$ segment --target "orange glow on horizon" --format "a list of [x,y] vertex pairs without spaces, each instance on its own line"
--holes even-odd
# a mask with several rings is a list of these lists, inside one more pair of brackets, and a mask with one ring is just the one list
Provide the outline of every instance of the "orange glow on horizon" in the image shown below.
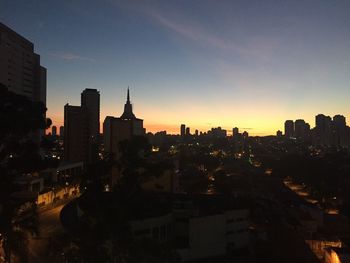
[[[200,132],[206,132],[212,128],[219,127],[227,130],[227,134],[230,135],[232,134],[232,128],[237,126],[240,128],[240,132],[247,131],[251,135],[256,136],[260,136],[275,135],[276,131],[282,128],[271,129],[271,127],[278,127],[278,124],[274,124],[270,126],[266,126],[266,128],[259,128],[261,129],[247,127],[246,129],[242,128],[238,125],[223,125],[217,124],[219,125],[211,125],[210,123],[204,124],[193,122],[183,122],[176,124],[161,123],[151,122],[144,120],[144,127],[146,128],[146,132],[150,132],[154,133],[166,130],[167,134],[171,134],[175,135],[180,133],[180,125],[184,124],[191,129],[191,134],[194,134],[196,129]],[[49,115],[46,117],[51,118],[53,125],[45,132],[47,133],[51,132],[51,127],[56,126],[59,133],[59,127],[64,125],[64,121],[62,116],[56,115],[51,116]],[[103,122],[106,116],[101,116],[100,123],[100,132],[103,133]]]
[[[310,124],[312,129],[315,125],[315,115],[318,113],[307,113],[303,116],[295,115],[290,117],[287,113],[275,110],[274,114],[270,118],[271,112],[275,109],[270,109],[265,106],[256,116],[256,112],[250,111],[232,113],[233,112],[219,112],[221,117],[219,120],[215,112],[204,112],[204,109],[195,111],[190,115],[190,111],[186,114],[179,115],[162,111],[158,112],[152,109],[141,110],[139,109],[135,112],[136,116],[143,119],[146,132],[150,132],[154,133],[165,130],[169,134],[180,134],[180,125],[183,124],[190,128],[192,135],[196,129],[200,132],[206,132],[214,127],[220,127],[227,130],[228,135],[232,135],[232,128],[237,127],[239,128],[240,132],[247,131],[252,136],[262,136],[275,135],[278,130],[284,131],[284,124],[285,120],[290,119],[295,120],[299,118],[303,119]],[[51,113],[48,110],[47,117],[52,119],[53,125],[57,126],[59,133],[59,127],[64,125],[63,114],[57,113]],[[119,116],[119,114],[101,111],[100,124],[100,132],[103,133],[103,122],[106,116]],[[231,118],[232,115],[237,116],[236,118]],[[51,132],[51,127],[46,132]],[[349,117],[345,114],[344,116]]]

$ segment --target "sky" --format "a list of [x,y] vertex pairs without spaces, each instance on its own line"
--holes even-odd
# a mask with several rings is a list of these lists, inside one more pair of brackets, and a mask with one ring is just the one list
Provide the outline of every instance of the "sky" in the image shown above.
[[135,115],[143,120],[147,131],[153,132],[166,130],[170,133],[179,133],[180,124],[190,125],[192,133],[195,129],[203,131],[220,126],[230,131],[235,126],[254,135],[270,135],[283,128],[285,119],[305,119],[313,128],[315,114],[322,113],[332,116],[340,113],[350,119],[350,0],[293,0],[289,1],[251,0],[175,0],[171,1],[67,0],[0,0],[0,21],[34,43],[35,50],[41,57],[41,64],[47,68],[47,114],[57,126],[63,125],[63,108],[65,104],[80,105],[80,93],[86,88],[97,88],[101,95],[101,125],[106,116],[121,116],[126,98],[126,90],[129,85]]

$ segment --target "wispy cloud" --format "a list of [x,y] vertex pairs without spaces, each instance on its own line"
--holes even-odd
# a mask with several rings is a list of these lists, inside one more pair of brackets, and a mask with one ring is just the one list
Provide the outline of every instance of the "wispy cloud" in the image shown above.
[[221,49],[233,49],[241,53],[241,48],[233,43],[225,40],[207,32],[202,28],[198,26],[191,25],[190,23],[181,23],[175,19],[171,19],[167,18],[153,10],[148,10],[146,13],[157,21],[159,22],[159,24],[169,29],[178,34],[191,40],[200,42],[200,43]]
[[[270,60],[274,54],[283,44],[283,37],[281,36],[252,35],[240,36],[239,42],[238,40],[228,37],[223,37],[218,30],[214,32],[209,29],[199,21],[195,21],[193,17],[187,16],[181,10],[165,8],[163,6],[142,1],[131,1],[105,0],[117,8],[135,12],[152,19],[154,22],[173,33],[185,39],[192,41],[195,45],[214,49],[220,52],[224,52],[229,55],[236,54],[244,57],[257,59],[265,61]],[[223,23],[227,23],[232,18],[223,18]]]
[[83,56],[69,52],[49,52],[50,55],[63,60],[70,61],[84,61],[91,62],[95,62],[97,61],[93,58]]
[[165,17],[162,13],[155,10],[146,9],[144,13],[159,23],[160,25],[185,38],[195,42],[199,45],[202,45],[226,52],[233,52],[240,55],[258,58],[266,60],[272,55],[281,44],[282,40],[280,37],[257,36],[246,38],[244,44],[238,43],[232,39],[229,39],[221,37],[216,34],[209,31],[202,26],[194,23],[189,20],[177,18],[176,16],[169,16]]

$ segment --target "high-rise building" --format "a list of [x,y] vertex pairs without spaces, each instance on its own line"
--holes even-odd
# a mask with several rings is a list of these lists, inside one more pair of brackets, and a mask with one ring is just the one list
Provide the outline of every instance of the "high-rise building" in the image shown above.
[[294,121],[292,120],[288,120],[286,121],[285,122],[285,137],[288,138],[294,137],[295,131],[294,125]]
[[[8,90],[15,93],[26,97],[33,101],[39,101],[46,105],[46,69],[40,65],[40,56],[34,52],[34,44],[5,25],[0,22],[0,83],[6,86]],[[38,130],[32,132],[29,134],[33,140],[39,143],[40,137],[44,135],[44,130]]]
[[100,131],[100,96],[99,91],[96,90],[98,89],[85,89],[81,94],[81,107],[83,107],[88,113],[89,131],[89,135],[93,138],[98,138]]
[[119,143],[124,140],[130,139],[134,136],[138,136],[145,135],[145,130],[143,127],[143,120],[136,118],[132,110],[132,105],[130,101],[129,89],[128,88],[127,96],[127,100],[124,106],[124,111],[120,118],[109,116],[106,117],[103,124],[104,148],[105,152],[112,155],[114,159],[119,159],[120,155],[119,147]]
[[80,106],[74,106],[67,104],[64,107],[64,156],[65,160],[70,161],[80,161],[89,162],[89,132],[88,113],[85,109]]
[[57,136],[57,127],[56,126],[52,126],[52,136]]
[[325,129],[326,125],[326,116],[322,114],[318,114],[315,118],[316,125],[316,129],[317,129],[322,132],[324,132],[326,128]]
[[342,147],[348,145],[348,130],[346,124],[346,118],[342,115],[335,115],[333,118],[333,123],[332,127],[333,135],[333,145],[338,147]]
[[92,162],[98,159],[99,141],[100,135],[99,137],[100,131],[100,92],[96,89],[85,89],[81,94],[81,107],[87,112],[88,118],[89,145],[89,161]]
[[60,126],[59,128],[60,134],[59,133],[60,137],[62,137],[63,139],[64,135],[64,126]]
[[318,114],[315,118],[316,125],[315,127],[313,139],[315,145],[331,146],[333,144],[333,140],[332,127],[333,126],[331,117],[323,115],[324,114]]
[[232,136],[234,137],[238,135],[239,133],[239,128],[236,127],[232,129]]
[[34,44],[0,22],[0,83],[4,84],[9,90],[17,94],[23,95],[34,101],[42,101],[46,106],[46,69],[40,65],[40,56],[34,52]]
[[304,120],[300,119],[299,119],[295,121],[295,129],[294,134],[296,138],[303,139],[305,136],[305,126],[306,124]]
[[185,124],[181,124],[180,129],[180,134],[181,136],[185,136],[186,132],[186,128]]
[[333,118],[333,122],[335,126],[340,128],[342,127],[346,127],[346,118],[342,115],[335,115]]
[[198,136],[199,134],[199,132],[196,128],[195,132],[195,136]]
[[190,127],[186,127],[186,135],[190,135]]
[[86,163],[90,163],[98,159],[99,120],[100,108],[100,93],[95,89],[85,89],[81,94],[81,106],[77,106],[65,105],[64,112],[64,128],[60,129],[60,134],[61,136],[64,129],[64,151],[65,160],[72,161],[83,161]]
[[210,128],[212,129],[208,131],[208,135],[212,137],[221,138],[223,138],[227,136],[227,132],[226,130],[221,128],[222,127],[218,127],[216,128]]

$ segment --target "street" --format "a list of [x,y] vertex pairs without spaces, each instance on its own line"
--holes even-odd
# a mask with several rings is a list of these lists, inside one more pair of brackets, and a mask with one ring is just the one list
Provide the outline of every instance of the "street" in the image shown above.
[[28,241],[28,252],[29,262],[37,263],[44,262],[61,262],[58,256],[62,252],[59,250],[63,247],[59,244],[63,244],[64,240],[65,231],[61,224],[60,219],[60,213],[65,204],[72,200],[71,199],[66,202],[50,209],[42,211],[38,211],[39,219],[38,218],[39,230],[39,235],[36,237],[30,237]]

